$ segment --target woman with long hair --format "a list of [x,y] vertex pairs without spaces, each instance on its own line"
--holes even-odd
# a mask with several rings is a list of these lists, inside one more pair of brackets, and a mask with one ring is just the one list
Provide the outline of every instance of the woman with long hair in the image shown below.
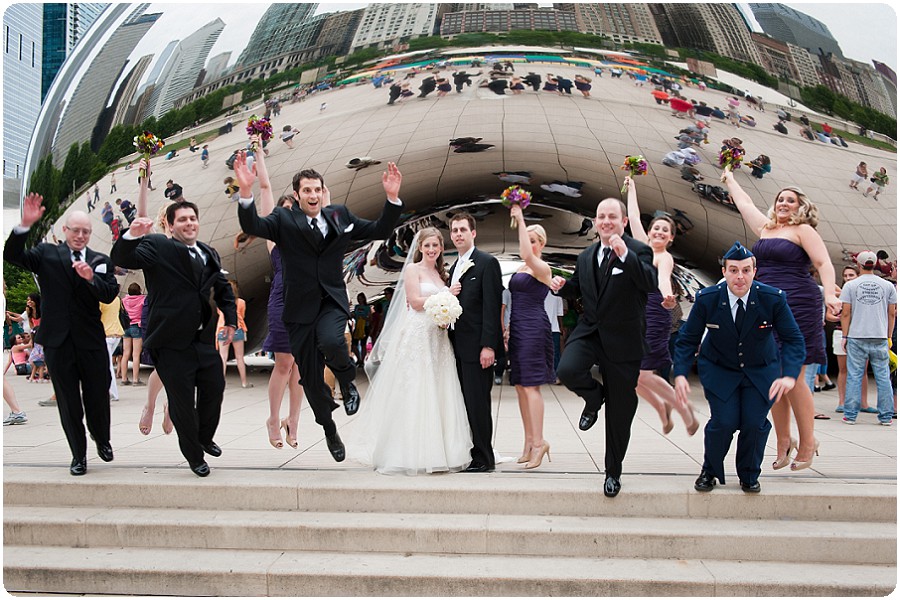
[[[138,386],[144,385],[143,381],[139,379],[143,335],[141,316],[146,297],[138,283],[134,282],[129,285],[127,294],[122,300],[122,305],[128,316],[129,324],[123,335],[123,352],[120,364],[120,373],[121,385],[127,386],[132,384]],[[133,357],[132,374],[132,380],[128,379],[129,360]]]
[[[824,290],[826,309],[837,315],[842,305],[835,294],[835,274],[825,244],[815,228],[818,223],[818,209],[799,187],[789,186],[779,191],[767,214],[759,210],[749,196],[736,181],[732,172],[724,171],[722,178],[745,223],[760,238],[751,249],[757,260],[757,280],[782,290],[787,294],[788,304],[806,340],[806,365],[826,363],[822,311],[822,293],[810,273],[810,265],[815,267]],[[818,452],[819,444],[814,435],[814,406],[812,392],[803,382],[805,378],[805,365],[793,389],[771,408],[777,439],[777,454],[772,469],[781,469],[790,464],[792,471],[809,468]],[[791,436],[791,409],[796,420],[799,433],[799,444]],[[791,460],[791,450],[797,450],[796,456]]]
[[644,230],[640,216],[635,183],[631,177],[625,176],[624,183],[627,188],[627,216],[633,238],[650,246],[654,254],[653,263],[658,273],[658,289],[648,295],[646,307],[646,321],[645,338],[649,351],[642,359],[636,392],[658,412],[663,425],[662,433],[667,434],[675,427],[671,417],[672,408],[676,409],[684,422],[689,436],[694,435],[700,426],[689,401],[685,406],[678,402],[674,389],[667,380],[659,375],[658,371],[668,372],[672,363],[669,346],[673,310],[677,303],[672,284],[674,260],[668,249],[674,241],[676,228],[673,220],[667,216],[657,216],[649,222],[649,232]]

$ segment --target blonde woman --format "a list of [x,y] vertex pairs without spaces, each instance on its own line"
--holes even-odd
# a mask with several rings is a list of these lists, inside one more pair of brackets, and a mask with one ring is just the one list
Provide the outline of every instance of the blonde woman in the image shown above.
[[540,257],[548,239],[545,230],[539,225],[526,226],[521,206],[513,204],[511,208],[511,215],[518,223],[519,253],[525,264],[509,281],[511,311],[508,330],[504,332],[508,340],[508,353],[510,365],[510,383],[515,385],[525,433],[525,442],[523,452],[517,462],[524,463],[527,470],[540,466],[544,455],[549,456],[550,445],[543,437],[544,404],[540,386],[556,382],[553,358],[553,343],[550,323],[544,305],[552,278],[551,267]]
[[[800,188],[790,186],[779,191],[767,215],[760,211],[735,179],[733,173],[726,171],[722,177],[734,202],[749,229],[760,237],[751,249],[757,260],[757,280],[782,290],[787,294],[788,304],[806,340],[806,365],[826,363],[820,288],[810,274],[810,264],[816,268],[825,293],[826,309],[837,315],[842,305],[835,294],[835,273],[823,240],[815,229],[818,223],[818,210]],[[777,439],[777,455],[772,469],[781,469],[788,465],[795,471],[810,467],[819,445],[814,435],[814,408],[812,392],[807,385],[797,385],[783,397],[787,400],[773,404],[772,413]],[[791,408],[797,422],[799,445],[791,436],[790,418]],[[804,380],[805,366],[797,379]],[[790,454],[795,448],[797,453],[792,462]]]

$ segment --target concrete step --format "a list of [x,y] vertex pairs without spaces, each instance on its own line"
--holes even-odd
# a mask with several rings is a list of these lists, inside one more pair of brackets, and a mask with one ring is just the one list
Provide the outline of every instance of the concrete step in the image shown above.
[[329,512],[77,507],[47,506],[39,507],[7,506],[4,511],[4,543],[19,546],[103,547],[189,549],[193,548],[335,552],[377,552],[438,554],[625,558],[694,560],[779,561],[786,556],[801,558],[804,563],[830,563],[890,565],[897,563],[897,527],[879,523],[824,522],[768,520],[649,518],[385,513],[341,513]]
[[521,557],[502,555],[439,555],[197,549],[166,552],[155,549],[106,547],[65,549],[52,547],[10,546],[4,547],[4,586],[11,592],[69,592],[73,589],[85,594],[256,596],[731,596],[885,596],[896,586],[896,568],[886,566],[854,565],[851,575],[843,564],[798,564],[748,561]]
[[10,467],[4,468],[4,506],[50,506],[59,505],[94,507],[153,507],[207,509],[214,502],[216,509],[279,510],[390,513],[493,515],[546,515],[551,516],[734,519],[759,519],[891,523],[897,525],[896,482],[877,483],[870,481],[858,484],[816,478],[783,480],[776,476],[762,478],[762,494],[743,494],[735,480],[704,495],[693,490],[693,477],[676,476],[624,475],[622,493],[612,500],[602,496],[603,477],[592,475],[563,475],[518,473],[460,474],[423,477],[389,477],[366,471],[305,471],[214,468],[211,477],[199,480],[187,469],[100,467],[81,478],[72,478],[64,468]]

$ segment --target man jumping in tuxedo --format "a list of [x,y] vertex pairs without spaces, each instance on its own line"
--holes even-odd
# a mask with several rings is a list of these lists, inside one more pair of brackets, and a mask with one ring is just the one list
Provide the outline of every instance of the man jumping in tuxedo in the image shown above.
[[210,472],[203,453],[218,457],[223,452],[213,439],[219,422],[225,383],[221,359],[213,343],[218,319],[210,300],[211,294],[225,318],[226,344],[231,342],[237,323],[236,305],[232,288],[222,272],[218,254],[212,247],[198,241],[199,230],[198,207],[191,202],[171,203],[166,210],[166,221],[173,237],[150,233],[155,222],[147,217],[138,217],[114,245],[111,255],[117,265],[130,269],[142,269],[148,289],[149,314],[144,345],[150,352],[169,399],[169,411],[178,436],[180,448],[194,474],[204,478]]
[[[578,427],[585,431],[595,424],[601,405],[606,404],[606,442],[604,495],[612,498],[619,493],[622,467],[638,402],[635,389],[644,352],[645,310],[648,293],[657,288],[657,275],[651,248],[623,233],[627,222],[626,207],[619,199],[607,198],[598,204],[594,226],[601,240],[578,255],[575,273],[569,280],[556,276],[550,289],[567,298],[582,297],[584,310],[568,340],[557,370],[558,379],[569,389],[583,398],[586,404]],[[591,367],[598,364],[602,385],[591,376]]]
[[473,440],[472,461],[466,472],[489,472],[494,470],[495,462],[492,444],[491,394],[495,356],[502,343],[501,310],[502,285],[500,265],[496,258],[474,247],[476,234],[474,217],[465,213],[457,213],[450,219],[451,238],[459,254],[450,271],[451,289],[458,293],[462,314],[451,332],[451,340],[455,351],[457,368]]
[[35,342],[43,345],[46,363],[53,375],[52,380],[61,421],[73,458],[70,469],[72,475],[78,476],[86,473],[86,436],[82,419],[86,419],[88,430],[95,441],[99,457],[106,462],[113,461],[113,452],[110,442],[110,418],[109,391],[111,378],[106,350],[105,332],[100,317],[99,302],[111,303],[119,291],[110,258],[87,247],[91,234],[90,216],[81,211],[73,211],[64,224],[65,243],[57,245],[43,243],[26,250],[25,245],[29,229],[43,216],[42,196],[30,193],[24,201],[20,225],[14,228],[4,248],[4,260],[37,274],[43,296],[43,319],[35,337]]
[[345,449],[331,414],[337,406],[324,379],[324,367],[328,366],[339,383],[346,413],[353,416],[359,408],[359,394],[353,381],[357,372],[350,358],[344,335],[347,322],[350,318],[349,303],[343,275],[343,259],[351,242],[389,238],[402,211],[402,204],[398,196],[402,179],[401,173],[394,163],[390,163],[382,178],[387,199],[380,218],[374,221],[359,218],[343,205],[321,206],[327,189],[320,174],[310,168],[294,175],[292,184],[295,202],[291,209],[277,207],[265,218],[259,218],[253,199],[252,186],[256,178],[255,166],[248,170],[243,151],[234,162],[235,175],[240,187],[238,215],[241,228],[245,233],[273,241],[280,248],[284,277],[284,318],[294,357],[300,372],[300,381],[318,424],[323,427],[329,451],[337,462],[345,460]]

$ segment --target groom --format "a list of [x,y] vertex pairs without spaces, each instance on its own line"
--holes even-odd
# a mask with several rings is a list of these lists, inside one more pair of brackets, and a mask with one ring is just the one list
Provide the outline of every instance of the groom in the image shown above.
[[243,151],[234,161],[234,169],[240,188],[238,216],[241,227],[245,233],[273,241],[280,250],[284,275],[284,320],[289,335],[291,350],[300,371],[300,382],[318,423],[323,427],[328,449],[337,463],[345,460],[345,448],[330,412],[336,408],[331,390],[324,381],[324,367],[328,365],[340,385],[346,413],[355,414],[359,406],[359,394],[353,382],[357,371],[350,360],[344,333],[350,315],[348,298],[343,275],[343,259],[352,241],[388,238],[403,209],[399,196],[402,174],[393,162],[381,178],[387,199],[380,218],[374,221],[359,218],[343,205],[322,206],[326,188],[322,176],[312,169],[302,170],[294,176],[292,183],[295,201],[290,209],[276,207],[268,217],[259,217],[252,197],[252,185],[256,178],[255,168],[248,169]]
[[491,391],[496,350],[502,345],[501,324],[501,300],[502,286],[500,265],[496,258],[474,247],[476,234],[474,217],[466,213],[457,213],[450,219],[451,238],[458,252],[458,259],[451,268],[451,291],[457,294],[463,312],[450,334],[456,357],[456,363],[473,440],[472,461],[465,472],[489,472],[494,470],[495,463],[492,445]]

